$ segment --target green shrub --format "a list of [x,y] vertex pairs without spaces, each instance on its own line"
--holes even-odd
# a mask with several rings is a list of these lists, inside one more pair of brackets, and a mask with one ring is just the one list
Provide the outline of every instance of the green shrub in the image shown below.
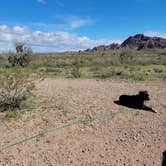
[[164,71],[162,69],[158,68],[153,68],[154,72],[157,73],[162,73]]
[[8,74],[9,73],[0,76],[0,111],[11,111],[17,109],[15,108],[20,108],[22,102],[27,99],[31,94],[32,96],[32,92],[35,86],[33,81],[28,75],[24,75],[19,73],[12,73]]
[[98,65],[103,66],[104,64],[104,59],[102,57],[98,57],[91,60],[91,66],[100,66]]
[[81,72],[80,68],[77,64],[76,66],[74,66],[72,70],[72,74],[74,78],[80,78],[82,73]]
[[110,70],[106,70],[102,71],[101,69],[101,71],[97,71],[95,74],[95,77],[103,79],[107,78],[111,78],[115,76],[119,76],[118,77],[122,75],[123,73],[123,72],[119,70],[112,69]]
[[70,74],[72,74],[74,78],[80,78],[82,73],[81,72],[81,68],[80,61],[77,57],[75,60],[75,62],[72,68],[72,73]]
[[120,54],[119,59],[120,57],[120,62],[123,63],[132,63],[134,56],[132,52],[128,51],[122,51]]

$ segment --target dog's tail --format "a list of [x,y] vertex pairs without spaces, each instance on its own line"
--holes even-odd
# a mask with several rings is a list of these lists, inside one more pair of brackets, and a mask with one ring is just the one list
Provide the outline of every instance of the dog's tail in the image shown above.
[[119,105],[121,103],[119,102],[121,101],[117,100],[115,101],[114,102],[114,103]]

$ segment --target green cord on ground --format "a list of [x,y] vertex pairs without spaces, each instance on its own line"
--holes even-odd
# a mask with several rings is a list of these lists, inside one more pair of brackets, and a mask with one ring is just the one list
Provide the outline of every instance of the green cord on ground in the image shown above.
[[55,131],[63,128],[69,126],[76,124],[83,124],[91,122],[96,120],[101,119],[108,117],[112,117],[119,113],[131,111],[132,110],[119,110],[121,111],[112,112],[108,112],[104,114],[93,117],[89,117],[81,120],[76,120],[63,124],[60,125],[54,128],[43,130],[38,133],[31,136],[25,138],[14,143],[1,147],[0,146],[0,151],[2,151],[14,146],[15,146],[24,142],[26,142],[38,137],[39,137],[46,134],[50,132],[54,132]]

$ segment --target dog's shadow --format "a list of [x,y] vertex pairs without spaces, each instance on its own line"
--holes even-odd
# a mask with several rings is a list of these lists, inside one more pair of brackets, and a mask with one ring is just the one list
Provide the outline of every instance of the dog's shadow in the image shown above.
[[119,100],[114,101],[114,103],[120,105],[125,106],[129,108],[138,109],[152,112],[156,113],[157,111],[152,108],[145,105],[145,101],[149,101],[150,99],[149,100],[149,95],[147,91],[140,91],[138,94],[134,95],[121,95],[119,98]]

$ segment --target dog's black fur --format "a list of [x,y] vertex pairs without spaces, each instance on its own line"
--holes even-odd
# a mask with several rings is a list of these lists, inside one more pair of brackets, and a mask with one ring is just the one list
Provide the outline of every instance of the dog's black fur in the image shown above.
[[134,95],[122,95],[120,96],[118,101],[113,101],[117,104],[129,107],[129,108],[140,109],[146,110],[149,111],[156,112],[156,111],[149,107],[145,105],[145,101],[149,101],[150,100],[149,95],[147,91],[140,91],[138,94]]
[[166,151],[163,152],[163,157],[162,166],[166,166]]

